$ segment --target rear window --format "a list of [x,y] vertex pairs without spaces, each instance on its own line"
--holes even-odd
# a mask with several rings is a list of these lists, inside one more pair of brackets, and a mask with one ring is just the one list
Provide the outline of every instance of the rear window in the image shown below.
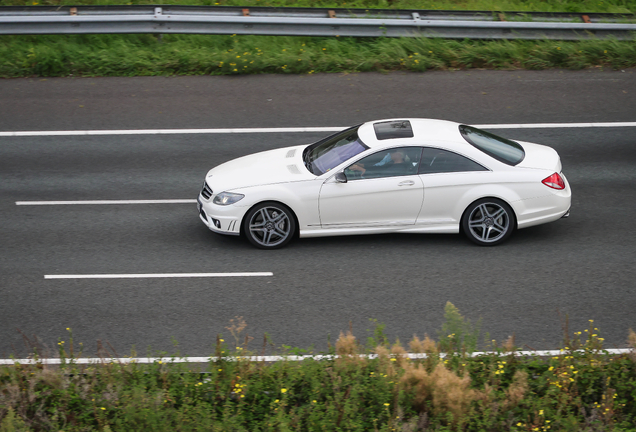
[[390,121],[375,123],[373,125],[377,140],[401,138],[411,138],[414,136],[410,122],[407,120],[400,120],[398,121]]
[[503,163],[514,166],[520,163],[525,158],[525,153],[522,146],[516,142],[470,126],[462,125],[458,129],[466,141],[483,152]]

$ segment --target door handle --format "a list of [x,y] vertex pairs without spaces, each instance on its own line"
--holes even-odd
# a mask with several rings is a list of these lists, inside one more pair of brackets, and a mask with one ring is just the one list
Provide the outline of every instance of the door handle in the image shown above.
[[416,183],[414,181],[410,180],[405,180],[407,181],[403,181],[399,183],[398,182],[398,186],[412,186]]

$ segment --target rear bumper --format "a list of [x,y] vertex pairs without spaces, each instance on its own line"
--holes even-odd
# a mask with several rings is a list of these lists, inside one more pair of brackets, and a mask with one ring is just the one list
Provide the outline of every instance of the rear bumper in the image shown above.
[[557,193],[553,193],[547,196],[522,200],[512,203],[517,217],[517,228],[524,228],[558,220],[569,216],[571,205],[571,194],[568,192],[560,191]]

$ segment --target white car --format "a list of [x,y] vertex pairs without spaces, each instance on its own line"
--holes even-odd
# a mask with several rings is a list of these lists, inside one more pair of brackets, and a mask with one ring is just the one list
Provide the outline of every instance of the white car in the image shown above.
[[546,223],[569,216],[571,189],[563,173],[560,158],[554,149],[542,145],[509,140],[470,126],[443,120],[417,119],[393,119],[368,122],[339,132],[313,144],[277,149],[249,155],[222,164],[208,171],[198,201],[200,219],[216,234],[243,235],[256,247],[270,249],[282,247],[296,236],[307,237],[384,233],[463,233],[477,245],[496,245],[506,240],[515,229]]

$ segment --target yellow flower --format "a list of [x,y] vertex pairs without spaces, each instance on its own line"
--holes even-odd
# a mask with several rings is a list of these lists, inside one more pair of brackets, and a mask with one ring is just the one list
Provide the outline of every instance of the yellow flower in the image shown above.
[[391,358],[391,361],[396,362],[394,361],[398,361],[394,358]]
[[283,394],[287,392],[287,389],[286,388],[282,388],[281,390],[281,394],[282,392]]
[[387,407],[391,405],[388,403],[384,403],[384,407],[385,406]]
[[540,416],[543,416],[544,412],[543,410],[540,410],[539,413]]
[[106,410],[106,408],[102,407],[101,406],[101,410]]

